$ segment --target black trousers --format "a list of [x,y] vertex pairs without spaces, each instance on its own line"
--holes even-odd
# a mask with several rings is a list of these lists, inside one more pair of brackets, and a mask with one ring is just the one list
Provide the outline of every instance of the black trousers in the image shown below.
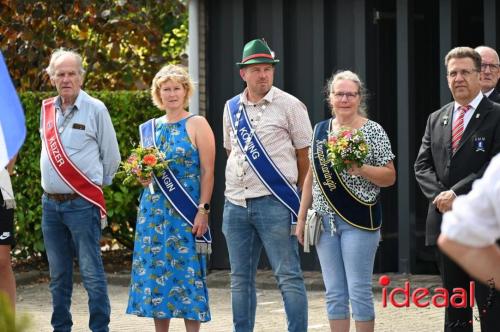
[[480,320],[481,332],[500,332],[500,292],[495,289],[493,284],[489,285],[476,281],[469,276],[463,269],[436,247],[438,259],[439,268],[443,284],[451,296],[454,288],[462,288],[466,290],[469,298],[469,281],[475,281],[475,297],[479,312],[478,316],[473,315],[473,310],[468,306],[465,308],[455,308],[450,305],[445,311],[445,315],[444,332],[473,332],[473,327],[472,322]]

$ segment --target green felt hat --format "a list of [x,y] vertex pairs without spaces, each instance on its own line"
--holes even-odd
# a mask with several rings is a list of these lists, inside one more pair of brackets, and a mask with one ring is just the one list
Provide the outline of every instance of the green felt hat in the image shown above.
[[242,58],[241,62],[236,63],[240,68],[252,64],[275,64],[280,61],[274,58],[274,53],[267,44],[264,39],[256,39],[247,43],[244,47]]

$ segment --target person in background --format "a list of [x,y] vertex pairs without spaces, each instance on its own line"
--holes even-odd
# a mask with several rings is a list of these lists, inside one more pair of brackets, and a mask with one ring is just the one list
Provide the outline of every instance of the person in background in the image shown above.
[[231,294],[233,318],[233,330],[237,332],[253,331],[256,311],[256,295],[255,280],[261,249],[265,249],[282,295],[288,324],[288,332],[303,332],[307,330],[307,297],[299,257],[297,239],[294,235],[295,219],[300,203],[297,189],[301,188],[309,165],[307,155],[312,129],[305,105],[293,96],[273,86],[275,66],[278,61],[264,39],[255,39],[245,44],[241,62],[237,63],[241,77],[246,83],[246,89],[226,103],[223,116],[224,146],[228,155],[225,177],[225,198],[222,228],[228,247],[231,270]]
[[53,309],[51,323],[55,331],[70,331],[73,324],[70,310],[73,286],[73,259],[77,258],[83,283],[88,295],[89,319],[89,329],[94,332],[109,331],[110,305],[100,247],[101,227],[105,225],[106,210],[102,187],[110,184],[121,161],[115,132],[107,107],[99,100],[92,97],[81,89],[85,72],[82,65],[82,58],[78,53],[63,49],[57,49],[52,55],[47,69],[51,82],[57,88],[58,96],[43,101],[41,115],[41,130],[42,148],[40,161],[41,175],[41,182],[44,192],[42,198],[42,230],[50,273],[50,287]]
[[[366,332],[374,330],[375,317],[372,288],[372,277],[375,256],[380,238],[381,216],[381,207],[379,202],[380,188],[393,185],[396,179],[396,173],[393,162],[394,156],[387,134],[379,124],[367,118],[364,86],[357,74],[350,71],[340,71],[333,75],[328,82],[327,86],[329,106],[332,110],[332,117],[315,125],[312,147],[309,156],[311,164],[304,183],[296,233],[300,243],[304,244],[304,229],[307,210],[311,207],[322,216],[324,231],[320,236],[316,249],[319,258],[326,291],[326,307],[331,331],[340,332],[348,332],[350,328],[350,301],[357,332]],[[339,130],[342,126],[360,130],[363,134],[369,150],[362,167],[352,163],[350,168],[339,173],[335,171],[324,157],[328,155],[325,143],[328,139],[329,132]],[[343,190],[338,186],[328,186],[328,178],[338,184],[342,183]]]
[[[500,106],[486,98],[481,91],[480,75],[481,71],[481,56],[470,47],[456,47],[448,52],[445,58],[448,84],[454,100],[428,116],[427,123],[421,146],[414,165],[416,179],[423,193],[429,201],[426,224],[426,245],[436,248],[443,287],[452,293],[454,288],[468,289],[471,278],[464,270],[436,247],[438,237],[440,233],[442,215],[451,209],[456,196],[466,194],[470,191],[474,181],[482,176],[490,161],[500,150]],[[476,298],[479,308],[482,331],[500,331],[500,301],[495,301],[490,305],[488,300],[490,289],[488,285],[476,283]],[[445,309],[444,331],[473,332],[473,311],[469,306],[462,308],[451,306]]]
[[2,292],[6,294],[11,303],[13,308],[15,309],[16,297],[16,284],[12,268],[10,251],[14,245],[14,216],[15,200],[10,177],[13,173],[16,156],[11,160],[10,160],[5,169],[0,170],[0,293]]
[[[175,65],[166,65],[154,77],[151,88],[153,103],[166,114],[140,125],[141,141],[143,146],[155,146],[161,151],[165,153],[170,173],[166,172],[154,181],[153,194],[148,187],[153,179],[146,179],[141,183],[146,187],[142,191],[137,219],[130,287],[127,313],[154,319],[156,332],[167,332],[172,318],[183,318],[187,332],[199,331],[201,323],[211,321],[206,280],[206,254],[210,253],[208,217],[214,181],[215,141],[212,129],[204,117],[192,114],[186,110],[194,86],[187,72],[183,67]],[[177,180],[164,182],[167,175]],[[177,192],[185,194],[179,198]]]
[[479,53],[481,57],[481,67],[480,80],[481,90],[483,94],[491,100],[498,103],[500,102],[500,94],[497,88],[497,84],[500,77],[500,63],[498,53],[493,49],[487,46],[480,46],[475,48],[475,51]]
[[466,195],[460,196],[454,201],[452,210],[445,213],[441,227],[441,233],[438,239],[438,244],[441,250],[454,260],[470,274],[484,283],[495,287],[500,290],[500,249],[497,242],[500,237],[500,155],[496,155],[491,161],[482,178],[474,182],[472,190]]

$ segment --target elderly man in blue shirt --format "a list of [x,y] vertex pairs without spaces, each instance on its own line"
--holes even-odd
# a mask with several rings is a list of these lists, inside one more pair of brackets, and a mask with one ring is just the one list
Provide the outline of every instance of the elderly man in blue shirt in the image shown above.
[[77,258],[84,286],[89,296],[89,329],[94,332],[109,331],[110,309],[106,280],[100,250],[101,225],[104,228],[106,213],[102,187],[111,183],[120,162],[120,156],[115,131],[106,106],[99,100],[92,97],[81,89],[84,72],[81,56],[73,51],[59,49],[53,53],[47,69],[51,82],[57,89],[58,96],[43,101],[41,113],[41,129],[42,149],[40,162],[41,170],[41,181],[44,192],[42,199],[42,230],[50,271],[50,289],[52,296],[53,311],[51,321],[54,331],[70,331],[73,324],[70,310],[73,280],[73,258]]

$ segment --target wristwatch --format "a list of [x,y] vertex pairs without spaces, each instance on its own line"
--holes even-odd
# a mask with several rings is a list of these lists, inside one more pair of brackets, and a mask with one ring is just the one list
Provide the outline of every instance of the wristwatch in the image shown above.
[[198,205],[198,211],[203,214],[209,214],[210,212],[210,204],[206,203],[202,203]]

